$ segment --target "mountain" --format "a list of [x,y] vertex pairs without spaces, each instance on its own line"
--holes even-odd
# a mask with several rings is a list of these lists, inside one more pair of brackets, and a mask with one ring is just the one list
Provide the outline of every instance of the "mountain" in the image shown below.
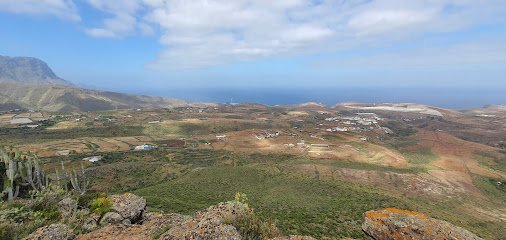
[[187,105],[186,101],[175,99],[128,94],[84,89],[72,87],[52,85],[31,85],[7,83],[0,83],[0,111],[6,111],[14,109],[26,109],[48,111],[98,111],[119,109],[140,108],[158,108],[172,106]]
[[14,109],[24,109],[48,111],[96,111],[135,108],[158,108],[162,107],[186,105],[186,101],[176,99],[146,96],[85,89],[79,88],[57,76],[47,64],[43,61],[35,58],[27,57],[10,57],[0,56],[0,111],[6,111]]
[[41,84],[62,85],[71,86],[72,84],[68,82],[57,76],[47,64],[43,61],[39,59],[30,57],[14,57],[0,56],[0,82],[6,82],[26,84]]

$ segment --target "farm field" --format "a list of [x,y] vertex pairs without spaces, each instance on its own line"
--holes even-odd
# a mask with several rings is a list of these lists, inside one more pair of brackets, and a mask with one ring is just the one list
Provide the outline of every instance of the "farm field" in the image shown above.
[[[52,177],[55,168],[78,169],[83,166],[90,181],[88,194],[132,192],[147,199],[149,210],[187,214],[232,198],[237,191],[248,195],[250,204],[261,217],[272,220],[284,234],[310,235],[320,239],[345,238],[368,239],[361,229],[362,213],[369,210],[390,207],[423,212],[467,229],[486,239],[504,239],[506,219],[506,153],[503,147],[505,132],[500,125],[490,125],[487,135],[480,130],[486,127],[484,121],[502,121],[504,116],[496,114],[498,119],[476,120],[476,138],[462,138],[458,129],[450,127],[449,120],[458,124],[474,124],[468,111],[461,112],[437,110],[442,116],[424,108],[407,111],[391,111],[387,108],[366,109],[336,107],[332,108],[310,105],[275,107],[245,104],[159,109],[126,110],[78,113],[6,113],[0,115],[0,144],[27,153],[36,154]],[[11,120],[18,117],[33,118],[36,127],[12,124]],[[82,159],[100,155],[100,160],[93,163]],[[146,144],[152,148],[145,150],[133,150]]]

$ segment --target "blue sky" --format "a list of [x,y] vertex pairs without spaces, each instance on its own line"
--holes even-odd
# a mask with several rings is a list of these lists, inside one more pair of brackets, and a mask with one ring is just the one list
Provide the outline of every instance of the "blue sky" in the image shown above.
[[81,86],[121,91],[149,93],[172,88],[278,88],[355,86],[468,88],[493,89],[506,89],[506,0],[357,0],[353,1],[337,0],[256,0],[194,0],[0,0],[0,55],[38,57],[49,63],[58,75]]

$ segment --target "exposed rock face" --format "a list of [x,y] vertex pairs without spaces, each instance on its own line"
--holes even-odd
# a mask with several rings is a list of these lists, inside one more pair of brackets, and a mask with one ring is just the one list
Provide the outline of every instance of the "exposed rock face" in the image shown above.
[[168,229],[173,226],[182,224],[184,220],[184,216],[179,214],[148,214],[147,220],[141,225],[136,224],[127,226],[121,224],[113,225],[109,225],[87,234],[79,235],[77,239],[82,240],[114,240],[121,239],[138,240],[153,239],[154,236],[158,236]]
[[71,85],[70,83],[58,77],[49,67],[46,63],[41,60],[36,58],[26,57],[12,57],[0,56],[0,82],[4,81],[8,81],[32,84],[48,84],[67,85]]
[[226,221],[233,221],[239,212],[244,210],[244,205],[240,203],[227,203],[221,203],[215,206],[210,207],[203,211],[197,213],[195,217],[186,221],[180,225],[172,228],[159,238],[165,240],[186,239],[195,239],[208,240],[217,239],[240,240],[241,236],[235,227],[226,223]]
[[[145,213],[145,200],[132,194],[125,194],[118,196],[112,196],[113,200],[113,212],[108,213],[102,217],[101,224],[105,221],[108,225],[89,233],[77,236],[79,240],[105,240],[120,239],[141,240],[154,238],[164,240],[196,239],[201,240],[239,240],[243,238],[237,229],[229,223],[236,221],[248,211],[251,211],[246,204],[238,202],[233,202],[221,203],[196,213],[194,217],[188,217],[178,214]],[[278,240],[314,240],[310,237],[300,236],[289,236],[285,237],[272,238]],[[123,220],[136,219],[140,216],[142,216],[143,221],[138,224],[125,224]]]
[[69,82],[62,79],[57,76],[46,63],[39,59],[28,57],[9,57],[0,55],[0,111],[6,111],[16,109],[35,109],[47,111],[96,111],[135,108],[158,108],[170,106],[186,106],[188,103],[182,100],[156,97],[91,90],[78,88]]
[[71,229],[69,229],[67,225],[63,224],[53,224],[51,225],[42,227],[38,229],[27,237],[26,239],[29,240],[68,240],[75,239],[75,235],[73,234]]
[[145,217],[146,205],[146,200],[143,198],[130,193],[124,193],[126,194],[112,196],[112,212],[108,215],[108,220],[113,221],[109,223],[115,223],[120,222],[129,223],[133,224],[142,223]]
[[77,201],[71,198],[63,198],[58,204],[58,210],[62,217],[67,218],[72,216],[75,211],[77,211],[77,205],[78,205]]
[[476,240],[481,239],[473,233],[444,221],[431,218],[424,214],[420,213],[392,208],[383,209],[383,210],[364,212],[364,220],[362,228],[366,234],[377,240],[398,239],[417,239],[430,240],[434,239],[449,240]]

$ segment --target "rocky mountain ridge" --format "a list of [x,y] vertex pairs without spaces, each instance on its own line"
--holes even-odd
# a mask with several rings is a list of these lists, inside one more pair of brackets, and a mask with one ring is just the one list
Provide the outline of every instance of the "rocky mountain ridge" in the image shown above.
[[30,57],[15,57],[1,56],[0,54],[0,82],[6,82],[22,84],[44,84],[57,85],[72,86],[71,83],[57,76],[49,66],[43,61],[39,59]]
[[186,105],[188,102],[177,99],[166,98],[93,90],[78,88],[71,83],[57,76],[49,66],[43,61],[39,59],[28,57],[12,57],[0,56],[0,111],[7,111],[19,109],[50,111],[97,111],[136,108],[161,108],[165,107]]

